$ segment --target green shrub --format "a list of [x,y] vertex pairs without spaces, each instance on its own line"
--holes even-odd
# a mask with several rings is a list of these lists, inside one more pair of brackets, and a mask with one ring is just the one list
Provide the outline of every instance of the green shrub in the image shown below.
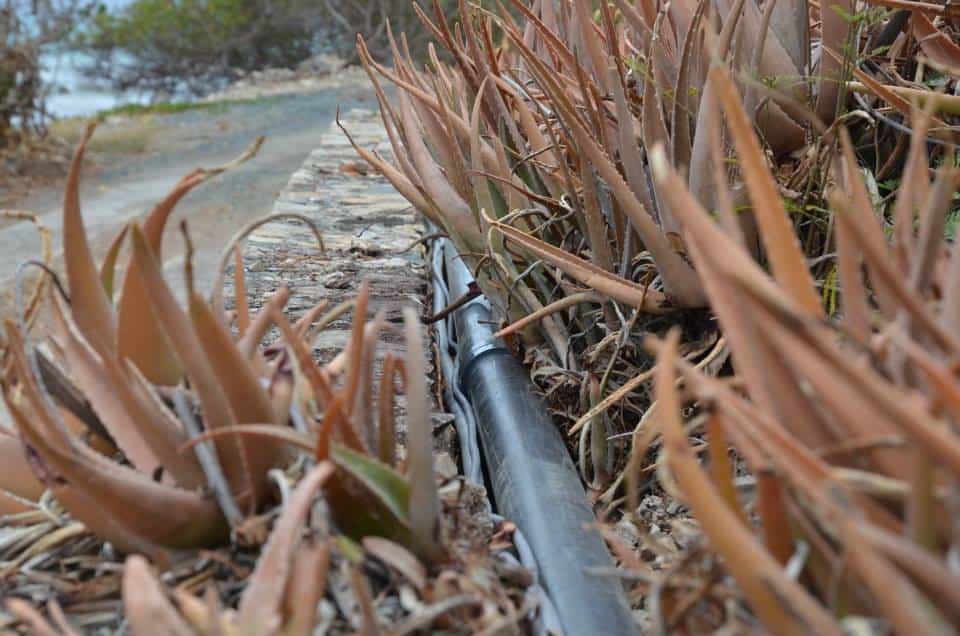
[[233,76],[238,72],[269,67],[290,67],[308,57],[312,51],[321,12],[317,4],[308,0],[136,0],[128,6],[112,11],[102,6],[92,16],[80,39],[81,45],[95,52],[96,62],[90,73],[110,80],[118,88],[169,92],[182,84],[197,94],[209,90],[212,81]]

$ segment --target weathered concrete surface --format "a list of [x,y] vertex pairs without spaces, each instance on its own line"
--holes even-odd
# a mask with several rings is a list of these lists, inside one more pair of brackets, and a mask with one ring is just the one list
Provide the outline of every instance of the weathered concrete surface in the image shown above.
[[[297,220],[282,220],[263,226],[250,236],[244,249],[248,294],[253,301],[261,302],[273,291],[284,285],[289,286],[293,294],[287,310],[296,316],[325,298],[333,305],[356,296],[362,280],[370,284],[370,316],[381,309],[385,311],[387,324],[401,326],[403,306],[413,306],[419,315],[423,314],[426,290],[425,264],[418,248],[408,249],[420,236],[422,228],[409,204],[381,177],[360,173],[366,170],[336,125],[320,139],[319,146],[293,175],[274,205],[273,212],[292,212],[304,215],[313,220],[322,234],[326,250],[321,253],[311,230]],[[378,115],[358,108],[347,113],[343,121],[360,144],[385,151],[386,136]],[[349,315],[330,326],[319,343],[318,353],[340,350],[347,340],[353,316]],[[397,342],[400,333],[385,333],[386,342]]]
[[[411,247],[425,230],[409,203],[385,180],[359,161],[347,139],[334,124],[282,191],[272,212],[294,212],[312,219],[321,231],[326,249],[321,253],[311,230],[297,220],[281,220],[261,227],[250,236],[244,249],[248,296],[255,307],[284,285],[293,292],[286,311],[295,318],[326,298],[332,306],[355,297],[363,280],[370,285],[369,319],[382,309],[386,320],[378,347],[374,381],[380,382],[382,356],[388,351],[403,355],[403,307],[412,307],[420,317],[428,313],[428,273],[421,246]],[[355,108],[341,118],[358,143],[387,155],[389,142],[377,113]],[[322,362],[328,361],[346,346],[354,315],[350,312],[330,326],[317,341],[314,354]],[[439,450],[453,450],[452,427],[443,428],[435,444]],[[428,353],[428,373],[432,385],[435,375],[429,329],[423,328],[424,348]],[[433,416],[435,427],[451,420],[437,412]],[[402,431],[403,398],[398,398],[398,413]],[[228,300],[232,297],[232,276],[226,290]]]

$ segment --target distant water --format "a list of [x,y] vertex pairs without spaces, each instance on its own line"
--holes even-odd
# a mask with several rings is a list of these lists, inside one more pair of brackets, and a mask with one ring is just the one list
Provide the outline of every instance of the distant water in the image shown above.
[[48,85],[54,87],[47,100],[48,113],[57,118],[61,118],[93,115],[99,111],[130,103],[144,103],[148,101],[147,96],[133,91],[118,92],[113,90],[108,83],[94,80],[83,75],[81,69],[90,61],[83,53],[51,51],[42,55],[43,76]]
[[[58,118],[92,115],[99,111],[130,103],[146,103],[146,96],[133,92],[116,92],[106,82],[98,82],[84,76],[80,71],[89,60],[82,53],[60,51],[53,48],[42,56],[43,77],[53,89],[47,100],[48,113]],[[130,4],[131,0],[100,0],[109,9],[115,9]]]

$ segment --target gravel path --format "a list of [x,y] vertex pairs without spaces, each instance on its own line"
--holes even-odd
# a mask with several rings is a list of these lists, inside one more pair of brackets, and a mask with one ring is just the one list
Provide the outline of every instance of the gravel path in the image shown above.
[[[207,288],[213,277],[213,266],[224,243],[238,227],[269,212],[280,191],[329,129],[339,104],[345,109],[373,104],[369,84],[355,80],[315,93],[271,97],[251,102],[236,102],[220,113],[201,110],[151,117],[151,125],[157,127],[147,153],[134,156],[101,155],[92,157],[85,167],[81,197],[85,220],[96,255],[102,255],[123,225],[152,208],[184,174],[194,168],[217,166],[239,155],[258,134],[267,138],[257,158],[193,190],[179,205],[169,228],[164,250],[165,265],[172,280],[180,280],[179,270],[182,265],[182,242],[175,229],[181,218],[187,218],[195,245],[197,271],[201,288]],[[0,314],[11,306],[14,272],[18,263],[40,255],[35,229],[28,222],[0,223]],[[61,186],[38,191],[19,204],[19,208],[40,213],[45,224],[53,230],[58,253],[60,248]]]

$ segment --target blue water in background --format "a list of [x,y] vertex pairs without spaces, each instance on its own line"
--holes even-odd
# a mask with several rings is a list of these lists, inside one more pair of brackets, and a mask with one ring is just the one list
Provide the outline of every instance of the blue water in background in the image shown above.
[[[47,109],[49,114],[57,118],[93,115],[99,111],[130,103],[147,103],[148,96],[135,92],[115,92],[108,83],[96,81],[83,75],[81,70],[90,60],[82,53],[62,50],[58,47],[52,47],[41,58],[44,79],[52,89],[47,100]],[[101,3],[112,9],[118,8],[129,4],[130,0],[101,0]]]
[[106,83],[93,80],[84,76],[81,71],[87,61],[83,54],[75,52],[52,51],[42,55],[43,77],[52,90],[47,100],[47,112],[55,118],[86,116],[121,105],[131,103],[147,103],[148,96],[135,92],[116,92]]

